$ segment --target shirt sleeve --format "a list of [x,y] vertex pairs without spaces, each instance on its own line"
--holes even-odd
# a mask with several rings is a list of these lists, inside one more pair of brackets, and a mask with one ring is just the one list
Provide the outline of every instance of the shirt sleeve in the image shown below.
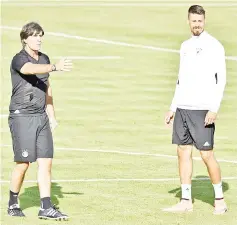
[[46,54],[45,57],[47,64],[50,64],[50,60],[48,56]]
[[12,69],[16,71],[20,72],[21,68],[23,67],[25,63],[30,62],[29,57],[28,59],[27,55],[22,54],[19,54],[15,55],[12,61]]
[[216,84],[213,89],[215,98],[213,98],[213,101],[209,110],[217,113],[220,107],[221,102],[223,97],[224,91],[226,84],[226,66],[225,51],[223,46],[222,45],[217,48],[216,47],[215,56],[215,61],[216,67],[215,72]]
[[170,108],[171,111],[176,112],[177,106],[177,104],[179,92],[180,87],[179,82],[179,78],[182,71],[182,46],[184,45],[181,45],[180,52],[180,63],[179,68],[178,79],[177,79],[175,91],[174,96],[172,100],[172,102]]

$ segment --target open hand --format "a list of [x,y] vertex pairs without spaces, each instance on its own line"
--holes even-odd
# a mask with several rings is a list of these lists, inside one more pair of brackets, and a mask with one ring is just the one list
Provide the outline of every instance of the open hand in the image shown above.
[[70,71],[72,68],[72,61],[68,59],[64,58],[62,59],[56,64],[55,63],[56,69],[56,71]]

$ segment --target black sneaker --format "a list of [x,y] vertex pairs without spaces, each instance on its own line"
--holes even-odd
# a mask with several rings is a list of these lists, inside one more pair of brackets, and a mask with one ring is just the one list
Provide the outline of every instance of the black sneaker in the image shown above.
[[7,211],[9,216],[24,217],[25,217],[24,213],[22,211],[19,206],[19,204],[14,204],[10,206],[9,207]]
[[63,220],[67,220],[70,218],[65,214],[61,213],[55,205],[54,205],[47,209],[44,209],[40,208],[38,215],[38,216],[40,219],[44,219],[59,220],[59,221]]

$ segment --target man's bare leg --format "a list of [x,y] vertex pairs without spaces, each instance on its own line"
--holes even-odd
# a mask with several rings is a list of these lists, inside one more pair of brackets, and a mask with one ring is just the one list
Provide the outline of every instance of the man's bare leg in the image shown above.
[[193,168],[192,157],[192,145],[179,145],[177,148],[178,162],[179,166],[179,170],[180,180],[181,184],[187,184],[191,185],[192,173]]
[[220,167],[214,155],[214,154],[213,150],[210,150],[206,151],[200,151],[201,156],[204,162],[207,167],[208,172],[212,183],[214,188],[215,196],[215,207],[214,214],[222,214],[226,212],[227,211],[227,207],[225,202],[224,199],[223,191],[222,187],[221,172]]
[[40,219],[47,219],[64,220],[68,220],[69,218],[67,215],[59,211],[56,207],[52,205],[50,195],[51,197],[51,177],[52,159],[48,158],[39,158],[37,159],[38,165],[38,182],[40,194],[41,202],[41,207],[39,211],[38,216]]
[[18,196],[22,186],[26,172],[29,166],[29,162],[16,162],[16,165],[12,173],[12,175],[10,183],[10,194],[8,206],[8,214],[11,216],[16,216],[23,217],[25,216],[20,207],[18,203]]
[[182,193],[181,201],[177,204],[169,208],[163,210],[163,211],[174,212],[181,212],[192,211],[193,208],[191,194],[191,187],[192,169],[193,165],[192,164],[192,145],[179,145],[177,148],[178,161],[179,167],[179,172],[181,185]]
[[50,208],[52,206],[50,197],[51,195],[51,177],[52,159],[50,158],[39,158],[37,159],[38,165],[38,183],[41,201],[41,208],[46,209]]
[[16,162],[16,165],[12,173],[12,175],[10,183],[10,193],[12,192],[14,196],[10,196],[12,195],[10,194],[9,206],[18,203],[17,199],[18,197],[18,195],[22,186],[25,175],[26,172],[29,166],[29,163],[27,162]]

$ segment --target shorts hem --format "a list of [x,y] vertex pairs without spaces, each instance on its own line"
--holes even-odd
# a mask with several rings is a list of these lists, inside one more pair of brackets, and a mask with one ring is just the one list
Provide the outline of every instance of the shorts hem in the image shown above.
[[21,160],[23,159],[20,160],[14,159],[14,162],[29,163],[32,163],[37,161],[35,160]]
[[200,151],[210,151],[214,149],[213,147],[211,148],[198,148],[195,146],[196,149]]
[[172,144],[177,145],[185,145],[183,146],[188,145],[195,145],[192,143],[182,143],[178,142],[180,143],[174,142],[172,142]]

